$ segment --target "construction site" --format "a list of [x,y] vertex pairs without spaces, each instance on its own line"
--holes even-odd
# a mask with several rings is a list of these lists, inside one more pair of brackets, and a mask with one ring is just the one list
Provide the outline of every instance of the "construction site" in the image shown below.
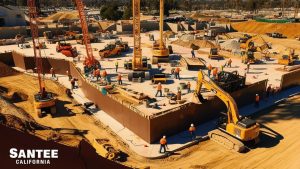
[[[223,10],[173,11],[169,17],[165,16],[165,0],[158,0],[157,15],[146,14],[140,0],[132,0],[130,4],[132,9],[130,19],[124,20],[95,19],[98,13],[82,0],[73,0],[72,9],[60,9],[45,16],[35,0],[28,0],[23,8],[27,26],[0,27],[0,125],[37,138],[52,146],[64,146],[62,151],[67,157],[73,150],[80,160],[62,162],[58,161],[51,164],[57,168],[67,165],[71,168],[97,168],[88,163],[93,154],[111,162],[114,168],[191,168],[195,169],[222,168],[282,168],[297,169],[300,165],[299,154],[300,122],[300,22],[300,16],[297,3],[287,10],[263,10],[258,14],[241,11]],[[41,143],[37,141],[27,141],[30,149]],[[7,10],[15,8],[1,4]],[[0,25],[2,15],[0,10]]]

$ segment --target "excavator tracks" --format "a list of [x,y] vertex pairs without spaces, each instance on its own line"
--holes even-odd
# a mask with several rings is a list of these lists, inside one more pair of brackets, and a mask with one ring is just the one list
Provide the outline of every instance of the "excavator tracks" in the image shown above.
[[245,145],[241,141],[226,133],[221,131],[222,130],[216,129],[209,132],[208,133],[209,138],[213,141],[218,143],[219,144],[223,145],[226,149],[232,150],[236,152],[243,152],[245,149]]

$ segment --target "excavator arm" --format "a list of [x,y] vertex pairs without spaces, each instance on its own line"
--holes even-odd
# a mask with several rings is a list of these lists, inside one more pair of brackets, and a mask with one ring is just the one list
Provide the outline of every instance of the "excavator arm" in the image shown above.
[[206,80],[205,77],[204,73],[201,71],[199,71],[198,75],[198,79],[197,86],[195,92],[195,94],[198,96],[202,94],[200,92],[203,85],[204,85],[207,90],[211,91],[220,99],[224,102],[227,108],[228,123],[232,123],[237,124],[238,120],[239,122],[239,117],[238,108],[234,99],[230,96],[231,95],[222,89],[216,84],[211,80]]

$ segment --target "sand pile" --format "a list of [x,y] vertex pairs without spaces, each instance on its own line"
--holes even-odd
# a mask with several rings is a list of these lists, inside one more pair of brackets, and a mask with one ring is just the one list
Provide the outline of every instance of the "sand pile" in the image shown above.
[[78,12],[74,11],[75,12],[59,12],[51,15],[47,17],[40,20],[41,22],[46,21],[50,21],[55,22],[65,20],[79,20],[79,16]]
[[264,34],[270,32],[277,32],[281,33],[290,38],[295,38],[295,37],[300,35],[300,23],[287,23],[283,24],[275,23],[268,23],[252,21],[249,21],[245,22],[233,23],[231,24],[233,28],[234,29],[240,32],[244,32],[260,34]]
[[196,40],[184,41],[179,39],[177,40],[172,42],[172,44],[174,44],[189,48],[191,48],[191,47],[193,44],[200,47],[201,48],[212,48],[216,46],[212,43],[208,41],[204,40]]
[[237,39],[230,39],[232,40],[225,41],[225,42],[220,44],[221,48],[227,50],[235,51],[239,51],[240,49],[240,44]]

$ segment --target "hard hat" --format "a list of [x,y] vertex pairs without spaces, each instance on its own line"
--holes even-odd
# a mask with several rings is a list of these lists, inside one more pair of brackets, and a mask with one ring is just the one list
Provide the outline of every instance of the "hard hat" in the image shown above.
[[194,127],[194,124],[191,124],[191,127]]
[[258,96],[258,94],[255,95]]
[[164,138],[166,138],[165,134],[163,137]]

